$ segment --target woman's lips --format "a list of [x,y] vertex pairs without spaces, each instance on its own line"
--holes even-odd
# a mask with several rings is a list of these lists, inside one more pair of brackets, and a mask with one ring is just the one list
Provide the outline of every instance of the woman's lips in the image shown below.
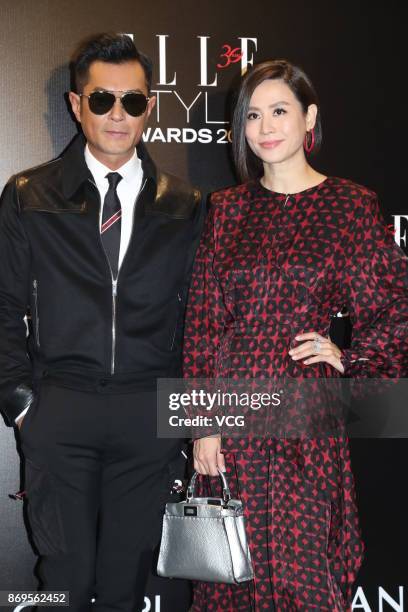
[[272,149],[277,147],[283,140],[271,140],[269,141],[264,141],[259,143],[259,147],[260,146],[263,148]]

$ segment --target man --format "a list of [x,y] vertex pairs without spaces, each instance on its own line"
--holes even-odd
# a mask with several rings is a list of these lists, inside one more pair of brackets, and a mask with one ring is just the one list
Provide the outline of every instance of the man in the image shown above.
[[[153,551],[159,540],[163,503],[172,481],[172,461],[179,457],[181,441],[156,438],[156,407],[154,391],[157,377],[179,377],[183,317],[191,265],[202,218],[199,193],[174,177],[157,170],[141,142],[143,129],[156,101],[150,93],[151,64],[126,35],[102,34],[87,39],[78,48],[71,62],[77,90],[69,93],[73,113],[83,129],[60,158],[12,177],[4,190],[0,211],[0,387],[3,412],[9,425],[18,422],[26,465],[27,511],[39,559],[43,590],[70,591],[70,610],[89,610],[92,596],[96,598],[93,610],[140,611]],[[27,352],[25,316],[28,306],[32,316]]]

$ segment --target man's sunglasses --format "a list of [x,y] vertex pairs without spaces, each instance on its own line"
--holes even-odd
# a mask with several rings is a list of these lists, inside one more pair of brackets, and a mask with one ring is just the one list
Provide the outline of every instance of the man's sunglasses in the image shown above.
[[120,96],[116,96],[113,92],[107,91],[94,91],[89,95],[83,94],[79,94],[79,96],[88,98],[89,106],[90,109],[94,114],[101,115],[105,114],[111,110],[115,103],[115,99],[120,99],[122,105],[125,111],[130,115],[134,117],[142,115],[145,111],[150,98],[141,93],[133,92],[129,91],[125,92],[116,92],[123,94]]

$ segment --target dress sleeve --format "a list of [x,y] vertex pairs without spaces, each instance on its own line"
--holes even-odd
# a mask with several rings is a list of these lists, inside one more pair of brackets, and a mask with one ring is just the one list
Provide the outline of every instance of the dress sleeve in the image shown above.
[[185,324],[183,365],[184,369],[184,377],[193,378],[212,378],[216,376],[216,366],[218,353],[227,315],[223,297],[223,292],[214,272],[213,265],[217,240],[216,202],[212,196],[208,213],[196,255],[193,270],[187,305]]
[[346,266],[341,272],[341,284],[353,326],[351,347],[343,350],[341,359],[346,377],[390,378],[400,378],[408,375],[408,259],[395,242],[393,235],[387,227],[380,212],[377,198],[373,193],[362,206],[356,204],[356,217],[345,252]]
[[[216,195],[210,198],[209,209],[201,238],[196,254],[187,304],[185,323],[183,362],[183,375],[185,379],[208,379],[208,383],[211,387],[211,379],[217,378],[217,360],[227,315],[222,289],[214,271],[214,261],[217,245],[217,206]],[[213,426],[194,428],[192,437],[197,438],[217,433],[221,430],[215,425],[213,417]],[[214,417],[217,411],[213,409],[210,416]]]

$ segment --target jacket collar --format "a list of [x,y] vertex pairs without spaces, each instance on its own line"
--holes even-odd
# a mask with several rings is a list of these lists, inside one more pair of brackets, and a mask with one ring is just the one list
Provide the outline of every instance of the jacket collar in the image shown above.
[[[72,198],[81,186],[89,180],[94,181],[85,161],[84,152],[86,141],[82,133],[75,136],[61,156],[62,166],[62,188],[64,196],[68,199]],[[142,142],[136,146],[138,157],[141,159],[144,179],[151,178],[156,184],[157,178],[157,173],[155,165]]]

